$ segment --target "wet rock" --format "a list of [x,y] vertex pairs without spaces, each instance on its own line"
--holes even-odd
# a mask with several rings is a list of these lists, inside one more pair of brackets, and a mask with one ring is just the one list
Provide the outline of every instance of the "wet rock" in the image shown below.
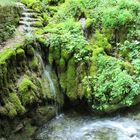
[[34,115],[33,113],[33,120],[35,124],[39,126],[45,123],[54,117],[56,113],[56,108],[53,106],[41,106],[43,107],[39,107],[36,111]]
[[5,138],[0,138],[0,140],[8,140]]
[[19,125],[18,124],[14,132],[16,132],[14,133],[18,132],[24,128],[24,126],[21,122]]

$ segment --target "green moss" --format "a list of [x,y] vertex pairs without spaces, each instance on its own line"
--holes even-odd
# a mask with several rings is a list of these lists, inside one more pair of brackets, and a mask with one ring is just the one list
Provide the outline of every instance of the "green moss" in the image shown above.
[[15,51],[14,50],[10,48],[6,48],[6,50],[5,48],[1,54],[0,52],[0,62],[4,62],[9,59],[14,55],[15,57]]
[[19,98],[16,93],[10,93],[9,96],[8,101],[9,99],[9,103],[10,101],[14,106],[14,107],[17,112],[17,113],[22,114],[26,111],[25,110],[24,105],[23,107]]
[[14,104],[11,103],[11,102],[7,102],[9,103],[6,103],[5,107],[7,111],[7,114],[6,115],[12,118],[16,116],[17,114],[16,108],[15,108]]
[[18,87],[18,89],[21,101],[23,105],[31,104],[36,101],[38,100],[36,99],[38,99],[36,95],[37,89],[36,85],[32,82],[28,76],[24,76],[24,77],[20,83]]
[[[42,35],[43,34],[43,30],[40,28],[35,28],[34,33],[36,36]],[[42,37],[39,37],[40,41],[41,39],[40,38]],[[44,43],[43,42],[43,44],[44,44]]]
[[112,49],[111,43],[110,45],[106,37],[97,30],[96,31],[94,37],[95,41],[95,45],[99,47],[99,48],[103,48],[106,52],[110,52]]
[[62,72],[60,75],[60,84],[63,92],[65,92],[67,87],[67,79],[66,81],[67,77],[67,73],[66,72]]
[[68,61],[70,59],[71,55],[68,51],[68,49],[67,51],[64,47],[62,50],[61,48],[61,57],[66,61]]
[[124,67],[127,71],[128,72],[131,74],[135,73],[134,72],[134,67],[131,63],[127,62],[125,62],[123,63]]
[[46,45],[45,41],[46,43],[46,39],[42,37],[38,37],[40,38],[37,38],[37,40],[40,44],[45,45]]
[[50,51],[48,59],[49,60],[49,64],[51,64],[52,66],[53,60],[53,55]]
[[98,48],[98,47],[94,49],[92,54],[90,66],[90,70],[89,71],[91,76],[94,76],[95,75],[97,70],[96,61],[98,55],[102,53],[104,53],[104,49],[102,48]]
[[53,49],[53,59],[54,59],[56,64],[59,65],[59,61],[61,56],[60,52],[60,48],[58,47],[57,47]]
[[61,71],[65,71],[66,67],[65,60],[62,58],[61,57],[59,65],[61,70]]
[[67,94],[66,92],[67,96],[71,99],[69,100],[73,100],[77,99],[77,90],[76,75],[76,68],[75,70],[76,67],[74,58],[71,58],[68,63],[67,72]]
[[38,27],[43,27],[43,23],[40,21],[36,21],[35,26]]
[[7,97],[3,98],[5,106],[4,104],[4,107],[1,107],[0,110],[0,114],[5,115],[12,118],[18,115],[18,114],[22,114],[26,112],[25,111],[24,105],[23,107],[19,98],[16,93],[9,93],[9,95]]
[[20,48],[16,50],[16,54],[17,60],[21,60],[20,61],[24,59],[25,55],[25,53],[23,49]]
[[44,26],[45,25],[49,24],[48,23],[49,18],[47,14],[45,13],[42,14]]
[[29,123],[27,123],[24,129],[25,132],[23,132],[27,135],[25,136],[32,137],[33,136],[37,128],[38,127],[33,126]]
[[32,60],[32,61],[29,62],[29,66],[32,70],[37,71],[38,69],[38,60],[35,56]]
[[83,64],[85,63],[80,63],[77,67],[76,72],[77,86],[77,94],[80,99],[82,99],[82,98],[84,95],[84,90],[83,86],[82,81],[87,74],[88,73],[87,69],[88,70],[86,65]]
[[52,16],[57,12],[57,8],[59,7],[56,6],[49,6],[48,10],[49,10],[50,15]]
[[94,21],[93,19],[87,18],[86,21],[86,29],[91,29],[93,25]]
[[34,56],[35,52],[34,53],[34,49],[31,45],[27,45],[26,48],[26,52],[27,56],[32,57]]

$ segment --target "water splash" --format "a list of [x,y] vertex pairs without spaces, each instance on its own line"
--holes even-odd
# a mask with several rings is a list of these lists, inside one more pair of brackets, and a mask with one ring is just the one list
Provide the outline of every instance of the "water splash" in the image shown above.
[[95,118],[88,116],[80,116],[76,114],[73,114],[73,112],[68,113],[70,114],[64,115],[60,115],[62,116],[58,119],[54,119],[48,124],[41,129],[37,136],[37,140],[84,140],[140,140],[140,121],[131,119],[126,117],[122,117],[102,118],[104,119],[99,118]]

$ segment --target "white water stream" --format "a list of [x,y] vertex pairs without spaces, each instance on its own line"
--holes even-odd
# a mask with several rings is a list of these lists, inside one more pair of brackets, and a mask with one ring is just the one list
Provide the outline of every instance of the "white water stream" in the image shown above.
[[34,17],[35,15],[35,14],[31,9],[27,9],[24,4],[20,3],[17,3],[18,7],[20,7],[22,10],[22,12],[19,24],[23,26],[25,32],[30,33],[32,32],[33,27],[32,27],[35,23],[37,20],[38,19]]
[[36,53],[37,58],[38,57],[42,67],[43,71],[43,77],[44,75],[46,79],[47,77],[47,81],[48,79],[50,89],[52,96],[55,96],[56,95],[56,91],[54,83],[51,77],[50,71],[51,73],[51,67],[48,65],[45,66],[42,58],[40,54],[38,53]]
[[63,115],[65,114],[61,115],[57,120],[56,118],[51,121],[42,128],[39,131],[37,135],[36,140],[140,140],[140,121],[138,120],[134,120],[126,117],[122,117],[118,116],[119,117],[103,118],[96,118],[89,116],[82,116],[74,114],[71,111],[69,114]]
[[81,18],[80,20],[81,22],[83,33],[85,32],[86,26],[86,19],[85,18]]

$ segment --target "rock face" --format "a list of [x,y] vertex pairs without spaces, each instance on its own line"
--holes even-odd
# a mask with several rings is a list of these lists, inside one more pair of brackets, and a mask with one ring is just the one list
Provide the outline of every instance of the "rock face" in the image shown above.
[[36,55],[33,42],[30,42],[26,40],[22,44],[10,47],[12,48],[5,48],[0,54],[0,138],[6,137],[10,140],[20,139],[29,140],[34,134],[38,126],[39,126],[46,122],[56,115],[56,111],[55,106],[50,106],[48,102],[56,100],[51,94],[48,82],[49,81],[42,76],[43,71],[41,63],[39,59]]
[[36,57],[34,48],[30,45],[27,43],[23,44],[25,45],[19,45],[9,48],[4,49],[1,53],[0,60],[0,96],[1,100],[0,109],[0,114],[5,116],[5,115],[10,117],[11,118],[15,117],[15,116],[23,114],[27,111],[29,106],[33,104],[38,104],[47,99],[47,96],[50,100],[51,99],[50,90],[49,92],[49,87],[50,86],[46,87],[47,83],[48,83],[46,78],[45,80],[46,84],[44,84],[44,82],[42,78],[42,67],[40,63],[38,58]]
[[17,7],[13,5],[11,6],[1,6],[0,4],[0,34],[1,32],[0,37],[0,44],[7,39],[12,35],[15,29],[15,27],[17,24],[19,20],[19,15],[18,13],[19,11]]
[[[5,138],[9,140],[17,140],[21,139],[28,140],[32,138],[38,126],[42,125],[56,115],[56,105],[50,106],[50,102],[54,102],[54,100],[58,100],[51,93],[49,85],[49,80],[43,75],[44,71],[42,64],[44,61],[40,53],[40,59],[37,55],[35,50],[37,46],[35,45],[34,41],[27,37],[26,40],[24,37],[22,41],[18,42],[14,39],[12,40],[17,43],[13,43],[7,47],[6,44],[0,51],[0,139],[5,140]],[[9,33],[6,27],[8,27],[8,29],[12,29],[11,26],[15,27],[19,20],[18,13],[18,9],[13,6],[9,7],[0,7],[0,19],[1,17],[0,26],[1,33],[0,38],[0,43],[4,41],[12,34],[14,30],[8,34]],[[57,79],[55,73],[52,73],[52,75],[56,82],[55,81],[56,88],[56,92],[58,92],[59,87],[57,83]],[[6,32],[6,36],[2,35]]]

